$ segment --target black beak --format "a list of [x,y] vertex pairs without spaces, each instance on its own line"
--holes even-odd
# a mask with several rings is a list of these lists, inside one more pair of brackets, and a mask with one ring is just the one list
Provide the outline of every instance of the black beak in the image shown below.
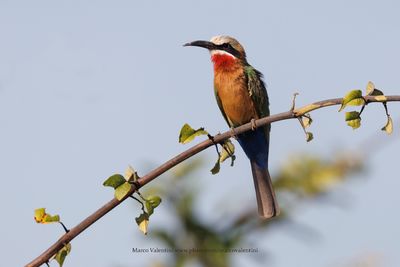
[[195,41],[188,43],[187,43],[182,46],[196,46],[205,48],[209,50],[217,49],[218,47],[218,46],[211,42],[207,41],[197,40],[199,41]]

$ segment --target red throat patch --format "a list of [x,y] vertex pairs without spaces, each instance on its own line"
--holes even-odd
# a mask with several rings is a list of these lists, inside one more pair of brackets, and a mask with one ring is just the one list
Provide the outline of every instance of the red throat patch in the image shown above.
[[211,56],[211,59],[214,64],[214,71],[227,70],[231,69],[234,65],[236,61],[236,58],[227,54],[215,54]]

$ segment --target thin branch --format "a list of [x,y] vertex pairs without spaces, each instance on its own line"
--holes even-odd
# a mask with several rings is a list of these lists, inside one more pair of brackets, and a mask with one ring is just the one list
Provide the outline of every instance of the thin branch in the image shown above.
[[[132,185],[132,189],[124,198],[119,201],[114,198],[85,219],[60,238],[39,256],[31,262],[26,265],[26,267],[36,267],[46,263],[54,255],[66,244],[72,240],[82,232],[117,206],[136,191],[173,167],[191,157],[213,145],[224,141],[232,137],[231,130],[214,136],[213,140],[208,139],[194,146],[179,154],[153,170],[138,180],[136,185]],[[329,106],[338,105],[342,103],[342,98],[336,98],[334,99],[324,100],[307,105],[300,108],[266,117],[256,120],[256,126],[258,127],[275,122],[299,117],[314,110]],[[366,96],[364,97],[367,103],[376,102],[387,102],[400,101],[400,95],[396,95],[392,96],[385,96],[385,99],[374,97],[376,96]],[[253,124],[250,122],[241,126],[234,128],[234,132],[237,134],[252,130]]]

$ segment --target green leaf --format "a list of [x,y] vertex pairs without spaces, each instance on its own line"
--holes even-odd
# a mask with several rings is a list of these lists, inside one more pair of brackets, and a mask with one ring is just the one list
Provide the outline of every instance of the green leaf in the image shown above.
[[383,96],[384,94],[381,90],[377,89],[374,89],[374,90],[371,95],[374,96]]
[[393,122],[390,116],[387,117],[388,119],[386,124],[381,130],[386,132],[388,135],[392,134],[393,130]]
[[306,141],[309,142],[312,140],[313,140],[313,134],[310,132],[306,132]]
[[364,98],[356,98],[358,99],[354,99],[349,102],[348,102],[346,106],[360,106],[365,104],[365,102]]
[[131,183],[125,182],[124,183],[116,188],[114,194],[116,199],[119,200],[123,199],[130,191],[132,187]]
[[346,121],[348,126],[352,127],[353,129],[354,130],[360,127],[361,125],[361,120],[360,113],[356,111],[352,111],[350,112],[346,112],[345,117],[345,121]]
[[115,174],[111,176],[107,179],[107,180],[103,182],[103,186],[113,187],[115,189],[117,188],[126,182],[125,177],[120,174]]
[[54,257],[54,258],[58,263],[60,267],[62,267],[63,264],[67,255],[70,253],[71,249],[71,244],[69,243],[62,248],[58,251]]
[[361,90],[352,90],[345,95],[342,101],[342,104],[339,110],[339,112],[341,111],[348,105],[356,106],[365,104],[365,102],[363,98],[362,99],[362,94]]
[[161,198],[158,196],[152,196],[148,198],[147,198],[145,202],[145,205],[147,212],[149,216],[153,214],[155,208],[158,207],[161,202]]
[[158,196],[151,196],[147,198],[147,202],[151,203],[151,204],[153,207],[154,208],[158,207],[162,201],[162,199]]
[[209,133],[203,129],[205,128],[200,128],[196,130],[195,130],[190,126],[188,124],[184,124],[180,132],[179,139],[179,143],[185,144],[191,141],[197,136],[203,135],[207,135]]
[[375,90],[375,86],[373,82],[369,81],[366,87],[366,94],[368,95],[372,95],[373,91]]
[[211,170],[211,173],[214,175],[218,173],[219,173],[220,169],[220,159],[218,158],[214,166]]
[[313,121],[310,115],[311,114],[306,113],[308,114],[304,114],[306,115],[301,117],[303,118],[301,118],[303,123],[304,128],[305,128],[309,127],[312,123]]
[[350,112],[346,112],[345,115],[345,121],[348,121],[353,120],[359,118],[360,118],[360,113],[356,111],[352,111]]
[[60,221],[60,219],[59,215],[56,215],[52,216],[48,214],[45,215],[48,215],[44,217],[43,222],[43,223],[47,223],[58,222]]
[[233,156],[235,151],[235,147],[232,142],[228,139],[222,145],[222,150],[220,154],[219,161],[221,163],[225,161],[228,158]]
[[145,212],[140,215],[140,216],[135,218],[135,220],[138,226],[139,226],[139,230],[143,232],[146,236],[149,222],[149,215]]
[[153,214],[154,210],[154,209],[151,204],[152,203],[150,203],[147,201],[146,200],[144,204],[146,208],[146,210],[149,216]]

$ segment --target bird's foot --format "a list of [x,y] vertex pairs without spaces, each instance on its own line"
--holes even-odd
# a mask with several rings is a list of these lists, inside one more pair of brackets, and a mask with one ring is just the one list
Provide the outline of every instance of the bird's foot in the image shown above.
[[257,127],[256,121],[253,117],[253,119],[251,119],[251,126],[253,131],[255,131]]

